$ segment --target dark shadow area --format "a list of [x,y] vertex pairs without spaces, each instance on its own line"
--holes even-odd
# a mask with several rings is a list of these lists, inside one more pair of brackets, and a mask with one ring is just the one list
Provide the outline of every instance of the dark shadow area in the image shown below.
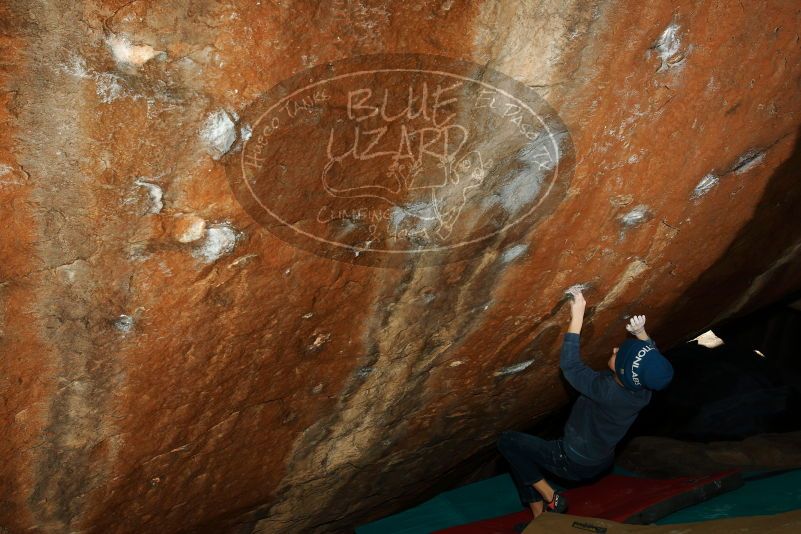
[[[742,298],[748,300],[741,310],[735,310],[734,318],[769,305],[801,289],[801,268],[799,264],[801,240],[801,225],[797,216],[801,210],[801,131],[795,133],[795,145],[788,159],[778,166],[769,180],[752,217],[742,228],[715,264],[703,273],[676,301],[668,315],[670,332],[702,332],[708,329],[716,317],[738,305]],[[652,333],[664,347],[671,346],[683,340],[662,336],[658,329]],[[740,179],[732,171],[720,177],[721,182]],[[784,134],[769,146],[774,146],[788,134]],[[704,249],[699,249],[698,254],[705,254]]]
[[710,349],[693,342],[680,345],[666,353],[674,366],[675,374],[673,382],[666,390],[654,396],[650,404],[643,410],[629,433],[628,438],[640,435],[660,436],[691,441],[739,440],[758,434],[801,430],[801,420],[798,416],[801,410],[801,311],[782,302],[712,329],[726,344]]

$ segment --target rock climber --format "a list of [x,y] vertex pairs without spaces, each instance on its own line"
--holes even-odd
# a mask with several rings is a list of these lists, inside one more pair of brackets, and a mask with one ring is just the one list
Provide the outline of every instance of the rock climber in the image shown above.
[[580,333],[583,323],[586,301],[580,289],[572,288],[567,291],[570,302],[571,319],[561,347],[560,366],[567,381],[580,393],[565,424],[563,438],[549,441],[522,432],[506,431],[501,434],[497,444],[500,452],[508,462],[522,503],[530,507],[535,518],[545,511],[566,513],[568,505],[566,498],[552,487],[544,477],[543,471],[567,480],[584,481],[595,478],[607,471],[613,464],[616,445],[624,436],[640,412],[651,400],[652,392],[664,389],[672,379],[674,369],[645,332],[645,315],[634,315],[625,327],[634,337],[625,340],[619,348],[615,347],[608,361],[609,370],[594,371],[581,360],[579,349]]

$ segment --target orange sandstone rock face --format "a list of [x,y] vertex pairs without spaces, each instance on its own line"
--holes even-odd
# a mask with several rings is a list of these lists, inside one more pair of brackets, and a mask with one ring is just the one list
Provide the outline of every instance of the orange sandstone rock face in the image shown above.
[[[801,245],[798,130],[801,123],[801,14],[792,2],[764,1],[738,6],[678,2],[590,1],[237,2],[11,1],[1,5],[0,186],[5,225],[0,235],[0,390],[5,438],[0,445],[0,525],[11,532],[337,532],[400,507],[475,452],[491,446],[500,430],[527,425],[567,401],[556,362],[566,311],[558,305],[567,286],[585,283],[591,311],[583,343],[585,357],[599,367],[623,336],[623,316],[646,312],[652,334],[665,346],[801,287]],[[328,99],[303,92],[288,128],[265,131],[270,103],[317,82],[326,84]],[[434,93],[456,75],[463,77],[448,99],[441,91],[439,120],[433,118]],[[524,116],[505,106],[525,103],[542,121],[523,131]],[[476,239],[467,253],[418,251]],[[392,95],[384,115],[363,90]],[[328,82],[359,67],[358,84]],[[494,111],[481,107],[483,90],[497,97]],[[430,115],[417,115],[426,81]],[[400,250],[400,260],[375,253],[380,241],[385,250]],[[401,63],[404,76],[376,74]],[[534,155],[552,140],[549,160]]]

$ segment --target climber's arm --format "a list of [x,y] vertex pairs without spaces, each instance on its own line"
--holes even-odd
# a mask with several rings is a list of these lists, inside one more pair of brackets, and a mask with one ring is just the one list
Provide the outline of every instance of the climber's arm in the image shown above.
[[603,397],[603,386],[600,373],[588,367],[581,359],[579,346],[580,342],[580,332],[582,327],[586,302],[580,290],[571,288],[567,293],[572,297],[571,304],[571,318],[568,330],[564,338],[560,355],[560,366],[565,377],[572,386],[581,393],[590,398],[599,399]]
[[571,318],[568,330],[568,333],[579,335],[583,324],[583,318],[586,306],[586,301],[580,289],[574,288],[570,288],[567,293],[571,298],[570,302]]

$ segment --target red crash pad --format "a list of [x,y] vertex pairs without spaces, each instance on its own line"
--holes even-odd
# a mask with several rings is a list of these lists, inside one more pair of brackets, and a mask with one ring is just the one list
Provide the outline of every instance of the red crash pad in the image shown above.
[[[572,515],[602,518],[626,523],[647,524],[685,507],[704,501],[714,496],[740,487],[743,483],[738,471],[727,471],[702,477],[684,477],[669,479],[655,479],[610,475],[591,485],[570,489],[564,492],[569,504],[568,512]],[[437,531],[436,534],[513,534],[516,526],[530,522],[533,518],[529,509],[516,513]]]

